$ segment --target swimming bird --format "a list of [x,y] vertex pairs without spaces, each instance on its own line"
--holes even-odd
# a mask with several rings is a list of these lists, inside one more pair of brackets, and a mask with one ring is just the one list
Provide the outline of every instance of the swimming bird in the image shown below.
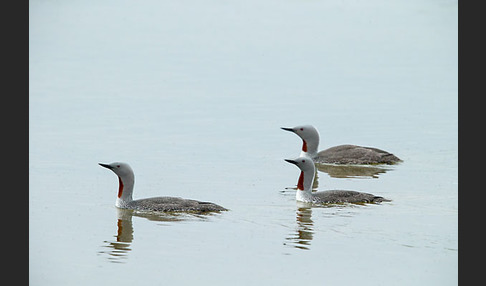
[[386,151],[377,148],[346,144],[337,146],[318,152],[319,138],[319,134],[316,128],[311,125],[304,125],[291,128],[280,127],[281,129],[292,132],[298,135],[303,141],[301,156],[307,156],[313,159],[317,163],[346,164],[394,164],[401,161],[398,157]]
[[177,197],[156,197],[143,199],[133,200],[132,197],[134,186],[134,173],[129,164],[121,162],[116,162],[109,164],[105,164],[99,163],[99,165],[111,170],[118,176],[119,184],[118,194],[115,205],[119,208],[146,211],[175,212],[196,212],[200,213],[218,211],[227,211],[226,208],[210,202],[203,202],[190,199],[185,199]]
[[296,196],[296,200],[301,202],[308,203],[326,204],[347,203],[354,203],[358,204],[367,203],[377,203],[390,200],[372,194],[348,190],[333,190],[312,192],[312,186],[314,181],[315,171],[315,166],[313,161],[308,157],[304,157],[300,157],[295,159],[285,159],[285,161],[296,165],[301,171],[298,181]]

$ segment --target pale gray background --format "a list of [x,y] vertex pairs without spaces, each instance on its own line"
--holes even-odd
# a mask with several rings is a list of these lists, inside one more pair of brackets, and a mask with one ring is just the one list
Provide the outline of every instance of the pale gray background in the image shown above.
[[[314,1],[221,1],[29,1],[30,98],[29,103],[29,275],[31,285],[227,285],[457,285],[458,246],[457,231],[457,55],[458,1]],[[337,188],[364,191],[391,198],[394,202],[378,205],[319,208],[299,212],[291,187],[296,186],[299,170],[282,159],[298,156],[301,140],[296,136],[278,128],[313,123],[321,131],[321,148],[348,143],[378,147],[394,153],[405,161],[374,178],[335,178],[319,171],[319,190]],[[136,174],[134,198],[165,195],[213,201],[232,211],[203,218],[187,216],[181,221],[155,221],[136,216],[132,217],[133,238],[123,251],[116,251],[117,211],[114,205],[117,189],[116,176],[96,163],[122,161],[130,163]]]

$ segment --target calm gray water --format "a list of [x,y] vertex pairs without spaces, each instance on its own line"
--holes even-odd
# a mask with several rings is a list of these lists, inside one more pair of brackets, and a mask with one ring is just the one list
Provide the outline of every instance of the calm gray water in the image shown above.
[[[184,1],[30,1],[29,52],[30,56],[29,173],[29,275],[31,285],[267,285],[456,285],[458,277],[457,32],[457,1],[239,1]],[[321,165],[318,174],[318,189],[351,189],[388,197],[394,201],[377,205],[310,208],[296,203],[294,190],[300,170],[283,160],[300,154],[301,139],[280,129],[301,124],[314,124],[321,133],[321,149],[341,144],[356,144],[381,148],[399,156],[405,162],[394,166],[363,169],[360,173]],[[207,216],[186,215],[170,216],[147,215],[118,210],[114,207],[118,185],[115,175],[97,164],[124,161],[130,163],[136,175],[134,198],[173,196],[216,202],[231,211]]]

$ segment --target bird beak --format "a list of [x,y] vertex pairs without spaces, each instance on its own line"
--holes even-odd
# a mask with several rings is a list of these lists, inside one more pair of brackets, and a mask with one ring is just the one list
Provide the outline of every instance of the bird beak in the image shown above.
[[293,128],[288,128],[282,127],[280,128],[286,131],[294,132]]
[[284,159],[286,162],[291,163],[296,165],[298,163],[296,161],[288,159]]
[[105,164],[99,163],[100,166],[110,169],[110,170],[114,168],[113,167],[109,165]]

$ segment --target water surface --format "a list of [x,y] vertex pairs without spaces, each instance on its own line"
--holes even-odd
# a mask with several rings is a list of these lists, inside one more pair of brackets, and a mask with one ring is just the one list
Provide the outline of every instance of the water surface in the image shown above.
[[[222,1],[122,1],[30,1],[29,11],[29,90],[29,276],[31,285],[105,285],[164,284],[234,285],[265,284],[292,285],[457,285],[458,236],[457,232],[457,1],[283,1],[230,3]],[[352,169],[319,166],[317,188],[364,191],[392,199],[391,203],[310,208],[296,203],[294,190],[300,172],[283,159],[299,156],[301,141],[296,135],[282,131],[279,127],[313,123],[322,135],[320,150],[340,144],[356,144],[388,150],[404,160],[399,165]],[[99,162],[128,161],[136,174],[134,197],[176,196],[214,202],[231,210],[207,216],[187,215],[150,215],[116,210],[114,206],[118,183],[115,175],[98,166]]]

